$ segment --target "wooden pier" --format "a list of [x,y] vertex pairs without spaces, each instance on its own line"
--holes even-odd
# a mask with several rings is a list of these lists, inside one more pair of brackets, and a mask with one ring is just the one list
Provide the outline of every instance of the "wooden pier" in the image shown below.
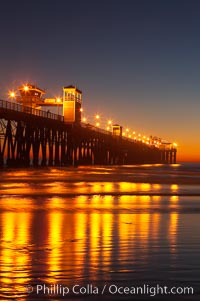
[[7,101],[0,100],[0,166],[57,166],[80,165],[113,165],[117,164],[123,165],[131,164],[176,163],[176,149],[160,149],[154,146],[145,144],[140,141],[136,141],[120,136],[116,136],[109,132],[95,127],[91,125],[82,123],[76,124],[65,123],[63,116],[58,115]]

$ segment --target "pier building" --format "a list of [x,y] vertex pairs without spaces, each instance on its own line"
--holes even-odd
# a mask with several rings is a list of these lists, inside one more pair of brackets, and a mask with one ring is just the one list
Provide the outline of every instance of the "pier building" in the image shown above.
[[30,84],[28,84],[18,87],[18,91],[20,92],[20,96],[18,96],[16,97],[16,101],[20,104],[24,106],[26,106],[34,108],[40,108],[40,106],[44,103],[44,99],[42,97],[45,93],[45,91],[39,88],[34,85]]
[[63,110],[64,122],[69,123],[73,123],[80,124],[81,122],[81,114],[82,96],[82,92],[74,86],[72,85],[68,86],[63,88]]

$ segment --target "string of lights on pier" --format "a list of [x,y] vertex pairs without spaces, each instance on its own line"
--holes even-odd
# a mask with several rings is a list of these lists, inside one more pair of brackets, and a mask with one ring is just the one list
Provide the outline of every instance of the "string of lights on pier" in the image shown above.
[[11,100],[18,103],[49,112],[53,112],[59,115],[63,115],[66,122],[79,122],[86,126],[92,126],[98,129],[104,130],[109,132],[113,132],[114,127],[119,126],[119,134],[125,139],[140,142],[152,146],[159,148],[177,148],[177,143],[171,143],[161,138],[151,135],[146,135],[131,129],[130,127],[124,127],[120,126],[111,119],[104,118],[100,113],[97,113],[92,116],[87,116],[87,113],[82,106],[82,92],[74,86],[68,86],[63,88],[63,97],[59,96],[52,98],[41,98],[46,92],[33,85],[27,83],[17,88],[21,95],[18,95],[17,91],[13,89],[14,90],[9,91],[8,95]]

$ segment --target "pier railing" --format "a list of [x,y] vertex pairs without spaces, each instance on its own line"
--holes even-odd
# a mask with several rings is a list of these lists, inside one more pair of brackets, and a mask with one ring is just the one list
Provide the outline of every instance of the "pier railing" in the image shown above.
[[64,121],[64,117],[60,115],[55,114],[47,111],[44,111],[30,107],[21,105],[14,102],[10,102],[2,100],[0,100],[0,108],[11,110],[28,114],[33,115],[39,116],[40,117],[47,118],[60,121],[62,122]]

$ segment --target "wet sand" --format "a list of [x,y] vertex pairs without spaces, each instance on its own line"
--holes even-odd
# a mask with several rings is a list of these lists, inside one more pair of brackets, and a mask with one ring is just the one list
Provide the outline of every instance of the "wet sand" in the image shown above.
[[[159,166],[148,165],[148,166],[108,167],[100,167],[60,168],[1,170],[0,205],[0,300],[9,300],[96,300],[199,300],[200,284],[200,233],[199,229],[200,219],[200,187],[198,183],[200,175],[200,170],[198,165],[194,167],[189,165]],[[156,295],[152,298],[153,288],[158,287],[192,287],[194,294],[184,295]],[[146,294],[133,295],[133,289],[138,286],[145,288]],[[67,294],[62,296],[63,289],[70,289]]]

